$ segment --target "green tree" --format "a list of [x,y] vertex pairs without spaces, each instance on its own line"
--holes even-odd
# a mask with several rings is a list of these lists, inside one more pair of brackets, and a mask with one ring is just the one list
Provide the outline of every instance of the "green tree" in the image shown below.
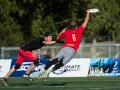
[[116,38],[119,38],[120,29],[119,24],[120,26],[119,18],[120,20],[119,14],[120,16],[120,7],[119,9],[120,1],[118,0],[0,0],[0,42],[0,46],[19,46],[32,39],[41,36],[47,31],[51,31],[54,37],[55,38],[60,31],[65,27],[67,26],[69,20],[73,19],[77,19],[80,25],[82,24],[86,14],[85,10],[92,8],[98,8],[99,12],[98,13],[90,14],[90,20],[86,29],[83,35],[85,39],[90,39],[91,36],[96,36],[97,38],[101,36],[105,38],[109,36],[115,40],[120,41]]
[[88,32],[86,30],[85,35],[89,35],[90,34],[96,36],[98,35],[99,36],[105,37],[103,38],[110,36],[114,41],[116,38],[116,36],[119,31],[119,30],[120,21],[119,23],[120,17],[119,19],[120,10],[118,0],[87,0],[85,1],[89,1],[88,9],[89,8],[98,8],[99,10],[99,12],[94,14],[92,14],[90,15],[90,19],[88,27],[87,26]]
[[14,17],[13,19],[14,15],[14,11],[15,13],[17,9],[16,7],[16,3],[14,1],[12,2],[8,0],[0,0],[0,12],[1,10],[0,14],[0,18],[1,16],[0,21],[0,44],[1,42],[0,46],[4,46],[2,45],[6,46],[11,45],[9,46],[14,45],[18,45],[22,42],[20,41],[22,38],[22,34],[18,31],[20,30],[20,26],[21,25],[17,24],[17,21]]

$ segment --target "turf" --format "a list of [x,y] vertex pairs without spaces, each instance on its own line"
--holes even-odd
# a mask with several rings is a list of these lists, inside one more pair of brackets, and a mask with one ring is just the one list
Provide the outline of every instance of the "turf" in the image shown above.
[[8,87],[4,87],[1,81],[0,84],[0,90],[120,90],[120,77],[81,77],[77,78],[42,78],[40,79],[34,78],[34,81],[32,82],[25,80],[27,79],[21,78],[9,78],[8,82],[9,86]]

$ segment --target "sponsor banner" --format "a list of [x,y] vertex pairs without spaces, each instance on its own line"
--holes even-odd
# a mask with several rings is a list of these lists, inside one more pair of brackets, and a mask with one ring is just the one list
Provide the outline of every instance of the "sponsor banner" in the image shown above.
[[11,59],[7,59],[3,60],[1,58],[0,63],[0,77],[4,77],[8,72],[10,69],[12,59],[11,61]]
[[88,76],[119,76],[120,74],[120,58],[92,58],[91,63],[90,61],[90,66]]
[[[24,60],[24,61],[20,68],[15,71],[11,76],[12,77],[22,77],[24,73],[25,73],[33,62],[27,61],[29,60]],[[50,60],[40,60],[40,61],[39,65],[36,66],[34,70],[30,73],[30,77],[38,77],[38,74],[41,68],[45,66]],[[14,67],[15,65],[15,61],[17,60],[12,60],[11,67],[10,68]],[[42,76],[45,77],[47,76]]]
[[116,76],[120,76],[120,73],[94,73],[94,75],[89,76],[92,77],[94,76],[95,77],[107,77],[111,76],[109,77]]
[[59,69],[55,71],[50,73],[49,76],[50,77],[87,77],[90,63],[91,59],[89,58],[73,58],[72,60],[65,65]]

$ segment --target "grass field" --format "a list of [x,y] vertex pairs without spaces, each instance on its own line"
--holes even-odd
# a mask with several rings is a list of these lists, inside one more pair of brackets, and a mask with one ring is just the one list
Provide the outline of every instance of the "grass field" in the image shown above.
[[9,78],[8,84],[10,85],[8,87],[4,87],[1,81],[0,84],[0,90],[120,90],[120,77],[80,77],[78,78],[42,78],[40,79],[34,78],[34,81],[32,82],[30,82],[23,78]]

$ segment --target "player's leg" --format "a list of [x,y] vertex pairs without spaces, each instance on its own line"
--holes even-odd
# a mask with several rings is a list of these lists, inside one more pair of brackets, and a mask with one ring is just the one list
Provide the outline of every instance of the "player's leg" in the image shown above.
[[15,72],[16,70],[20,68],[21,65],[23,60],[24,60],[19,53],[18,56],[16,63],[17,62],[15,66],[10,69],[10,71],[0,80],[3,82],[4,86],[8,86],[7,81],[7,80],[11,74]]
[[[71,59],[70,56],[68,59],[67,57],[65,58],[58,63],[52,68],[48,68],[50,69],[46,70],[46,74],[50,74],[49,73],[54,71],[58,69],[68,63]],[[68,61],[64,63],[63,61]]]
[[63,57],[52,69],[51,67],[46,70],[45,74],[49,74],[49,73],[54,71],[58,69],[63,66],[64,66],[63,61]]
[[51,68],[50,67],[55,64],[59,62],[62,57],[63,59],[63,53],[62,48],[58,53],[54,59],[47,63],[47,64],[43,69],[42,67],[38,76],[39,80],[41,78],[42,74],[43,74],[48,71],[51,71]]
[[41,77],[46,71],[47,70],[54,64],[58,63],[58,58],[56,58],[54,59],[49,62],[48,62],[46,66],[42,68],[41,69],[38,76],[39,80]]
[[38,59],[34,61],[34,63],[30,65],[30,66],[23,76],[24,77],[30,81],[33,81],[33,79],[29,77],[30,72],[39,64],[39,59]]
[[74,56],[76,52],[73,48],[69,47],[65,47],[67,48],[64,48],[64,57],[62,61],[62,58],[59,62],[59,63],[56,64],[53,68],[48,70],[47,73],[47,74],[58,69],[63,66],[67,64]]
[[26,72],[26,74],[29,74],[39,63],[39,59],[35,60],[33,63],[33,65],[32,63]]
[[63,66],[64,66],[63,61],[63,59],[62,59],[58,62],[60,63],[58,63],[53,67],[51,72],[56,70]]
[[29,77],[30,72],[39,64],[39,58],[31,52],[29,51],[19,50],[21,51],[21,55],[25,58],[24,59],[31,61],[34,61],[30,66],[23,76],[25,78],[30,81],[33,81],[33,79]]
[[6,75],[6,76],[1,79],[2,83],[3,81],[4,86],[8,86],[7,81],[8,78],[15,70],[14,66]]
[[44,70],[46,70],[54,64],[58,63],[58,58],[56,58],[54,59],[49,62],[48,63],[44,68],[46,69]]
[[10,71],[6,74],[7,75],[0,80],[3,82],[4,86],[8,86],[7,81],[8,77],[13,73],[19,68],[20,68],[21,65],[17,64],[16,65],[16,66],[10,69]]

